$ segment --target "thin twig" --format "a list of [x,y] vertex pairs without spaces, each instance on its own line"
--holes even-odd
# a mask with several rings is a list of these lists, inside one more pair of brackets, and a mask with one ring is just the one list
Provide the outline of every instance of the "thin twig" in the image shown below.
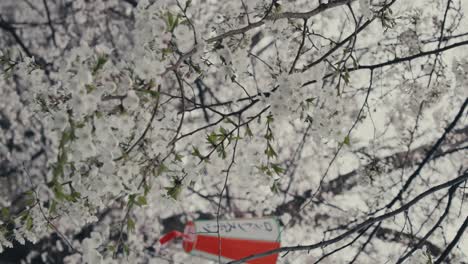
[[223,194],[227,187],[229,175],[231,169],[235,162],[236,151],[239,138],[240,134],[240,123],[241,119],[239,114],[238,121],[237,132],[237,136],[235,140],[235,144],[234,144],[231,162],[226,170],[226,174],[224,183],[221,191],[219,196],[218,207],[216,217],[217,228],[218,244],[218,263],[222,264],[221,263],[221,242],[220,231],[219,220],[221,204],[223,196]]

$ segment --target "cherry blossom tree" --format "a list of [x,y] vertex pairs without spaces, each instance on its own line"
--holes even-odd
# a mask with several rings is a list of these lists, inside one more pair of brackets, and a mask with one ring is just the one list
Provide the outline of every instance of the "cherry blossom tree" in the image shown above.
[[226,1],[204,0],[4,0],[0,2],[0,92],[0,262],[65,263],[206,263],[210,261],[185,254],[178,243],[160,249],[157,238],[171,230],[182,230],[186,221],[197,219],[223,219],[277,216],[281,223],[282,248],[230,262],[241,263],[267,255],[280,253],[279,263],[468,263],[467,211],[468,149],[468,20],[464,15],[468,2],[460,0],[318,0],[246,0]]

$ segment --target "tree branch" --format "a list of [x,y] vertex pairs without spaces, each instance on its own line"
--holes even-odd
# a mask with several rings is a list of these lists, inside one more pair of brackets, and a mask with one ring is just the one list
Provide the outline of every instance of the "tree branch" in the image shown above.
[[464,222],[458,231],[456,235],[441,255],[435,262],[434,264],[440,264],[448,255],[453,248],[457,245],[468,226],[468,218],[467,216]]
[[401,200],[403,194],[409,187],[412,182],[419,174],[425,165],[430,161],[431,157],[436,151],[440,146],[445,139],[447,135],[455,126],[462,116],[465,110],[468,105],[468,98],[467,98],[460,109],[456,116],[449,126],[447,127],[442,135],[432,147],[426,155],[422,162],[421,162],[417,168],[408,178],[403,187],[396,196],[386,207],[390,208],[399,200]]
[[234,35],[243,34],[248,31],[255,28],[262,26],[266,20],[272,20],[274,21],[282,19],[307,19],[314,16],[319,14],[329,9],[350,3],[355,0],[337,0],[333,1],[329,1],[329,3],[322,3],[316,8],[310,11],[301,13],[302,12],[287,12],[276,14],[271,14],[263,19],[259,21],[250,24],[242,28],[231,30],[227,32],[222,34],[206,40],[209,43],[221,40],[227,37],[234,36]]
[[439,185],[433,187],[429,189],[417,196],[408,203],[393,211],[384,214],[377,217],[372,217],[361,223],[355,226],[346,232],[331,239],[322,241],[315,244],[299,246],[283,247],[276,249],[253,255],[240,259],[233,261],[227,263],[230,264],[237,264],[282,252],[301,251],[308,251],[319,248],[322,248],[340,241],[359,231],[364,229],[373,224],[395,216],[407,210],[424,198],[440,190],[456,185],[460,184],[468,179],[468,173],[466,170],[464,174],[454,179]]

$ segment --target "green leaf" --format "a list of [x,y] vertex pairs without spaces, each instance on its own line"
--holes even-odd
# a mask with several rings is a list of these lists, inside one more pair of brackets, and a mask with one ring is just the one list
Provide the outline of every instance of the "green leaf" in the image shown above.
[[163,163],[159,164],[155,177],[156,176],[158,176],[165,172],[169,171],[169,170],[165,164]]
[[96,88],[95,86],[90,84],[86,84],[85,86],[87,94],[88,93],[90,93],[96,89]]
[[218,157],[223,158],[221,159],[225,159],[227,156],[227,154],[225,150],[224,144],[221,144],[217,146],[216,151],[218,153]]
[[349,85],[350,80],[350,76],[347,70],[346,70],[344,74],[342,76],[343,80],[344,80],[346,85]]
[[57,212],[56,208],[57,206],[57,202],[54,200],[53,199],[49,208],[49,214],[56,214]]
[[173,52],[172,48],[170,47],[166,47],[168,48],[163,48],[162,51],[163,57]]
[[200,157],[201,155],[199,149],[194,146],[191,148],[193,149],[192,154],[193,156]]
[[347,136],[344,138],[343,144],[348,145],[346,146],[350,146],[350,138],[351,137]]
[[253,134],[250,128],[248,127],[250,126],[246,126],[246,133],[245,134],[249,137],[251,137],[249,138],[253,137]]
[[124,244],[123,247],[124,254],[128,256],[130,251],[128,245]]
[[428,252],[425,253],[428,259],[427,262],[427,264],[433,264],[433,262],[431,254]]
[[176,200],[178,199],[180,194],[182,190],[182,183],[178,180],[176,179],[172,182],[174,182],[174,186],[169,187],[165,187],[166,192],[167,190],[167,195],[168,195],[174,199]]
[[257,166],[258,169],[267,175],[270,176],[272,175],[272,173],[270,169],[267,165],[263,165],[263,163],[261,166]]
[[81,193],[80,193],[76,191],[72,191],[70,195],[71,198],[73,202],[75,202],[81,197]]
[[271,131],[272,130],[267,130],[267,132],[265,136],[264,136],[267,141],[270,141],[274,139],[273,134]]
[[175,161],[179,162],[183,162],[182,161],[183,156],[177,153],[174,153],[175,158],[174,156]]
[[220,129],[219,129],[221,134],[225,137],[227,134],[228,136],[228,132],[224,127],[220,127]]
[[267,145],[266,151],[265,149],[265,154],[266,154],[268,158],[272,158],[277,157],[277,154],[269,142]]
[[271,166],[274,172],[279,175],[279,174],[283,174],[285,170],[282,168],[277,164],[272,164]]
[[243,138],[239,136],[232,136],[232,134],[229,138],[229,141],[236,140],[240,140]]
[[129,208],[133,206],[134,203],[135,205],[135,202],[136,194],[132,194],[130,195],[129,195],[127,207]]
[[171,28],[173,23],[174,23],[174,17],[172,13],[171,12],[167,12],[167,17],[168,17],[167,19],[168,23],[168,27]]
[[58,177],[63,175],[63,164],[62,164],[59,162],[57,162],[57,163],[53,165],[52,174],[53,172],[53,177],[54,179],[58,179]]
[[115,245],[108,245],[107,248],[107,250],[111,252],[115,252],[116,249]]
[[10,211],[8,207],[3,207],[5,208],[2,208],[1,212],[3,219],[8,219],[10,215]]
[[103,55],[104,56],[99,56],[95,65],[92,70],[92,74],[95,75],[96,75],[99,70],[103,68],[104,65],[108,60],[107,56]]
[[356,59],[356,58],[353,57],[355,56],[351,56],[351,57],[353,61],[353,66],[354,68],[358,68],[359,65]]
[[129,217],[128,216],[127,223],[127,229],[128,233],[130,233],[134,231],[135,229],[135,222]]
[[275,180],[270,188],[273,193],[278,194],[279,192],[279,187],[278,180]]
[[149,192],[151,190],[151,186],[145,183],[144,184],[143,188],[144,186],[144,196],[146,196]]
[[167,15],[167,23],[166,21],[169,31],[169,32],[173,32],[175,28],[176,28],[179,23],[180,16],[178,13],[177,16],[175,16],[170,12],[168,10]]
[[267,124],[269,124],[273,122],[274,120],[273,115],[268,115],[267,118]]
[[21,221],[26,221],[27,218],[29,214],[29,211],[26,210],[24,211],[21,213],[20,213],[19,217]]
[[200,153],[199,149],[193,146],[193,150],[191,154],[196,157],[200,159],[202,161],[206,158]]
[[30,231],[31,229],[32,231],[33,224],[33,220],[30,214],[28,214],[26,218],[26,222],[25,223],[26,229]]
[[212,146],[216,146],[217,144],[218,138],[216,134],[216,133],[213,132],[211,133],[207,136],[207,140]]
[[224,123],[233,124],[231,125],[237,126],[237,124],[230,118],[229,117],[225,117],[223,120]]
[[58,177],[63,176],[63,171],[68,158],[65,147],[68,142],[73,140],[74,139],[74,135],[72,130],[64,130],[62,134],[59,145],[59,153],[57,157],[57,162],[54,164],[53,169],[53,179],[57,181]]
[[56,180],[52,189],[57,200],[63,200],[67,198],[63,191],[63,186],[59,183]]
[[160,95],[160,93],[159,92],[148,89],[135,89],[135,91],[147,94],[154,98],[158,98]]
[[33,191],[31,190],[26,192],[25,193],[25,198],[26,196],[25,203],[28,206],[33,206],[36,201],[36,198]]
[[141,196],[137,197],[137,199],[135,203],[139,206],[147,205],[147,201],[145,196]]
[[36,199],[34,198],[30,198],[25,200],[25,204],[28,206],[33,206],[36,201]]
[[264,165],[259,166],[257,168],[263,172],[267,172],[265,171],[269,170],[268,166]]

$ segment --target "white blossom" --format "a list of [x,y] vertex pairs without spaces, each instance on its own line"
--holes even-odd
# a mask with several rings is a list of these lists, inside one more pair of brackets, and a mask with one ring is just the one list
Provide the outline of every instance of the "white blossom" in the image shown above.
[[371,0],[359,0],[359,5],[361,14],[363,15],[364,19],[371,19],[373,15],[373,14],[370,7],[371,7]]
[[54,113],[53,120],[53,128],[59,130],[59,131],[63,131],[65,129],[68,124],[68,118],[69,118],[67,113],[63,111],[58,111]]
[[129,110],[134,110],[138,107],[139,103],[139,98],[134,90],[130,90],[127,94],[124,100],[123,101],[123,107]]
[[102,256],[97,249],[100,245],[102,243],[102,239],[99,233],[95,232],[92,232],[90,238],[85,238],[82,243],[83,253],[83,259],[84,263],[94,264],[94,263],[98,264],[103,262],[102,261],[103,257]]
[[[397,194],[413,167],[438,138],[467,95],[468,60],[463,52],[462,33],[467,24],[460,3],[451,2],[444,29],[439,3],[411,1],[398,2],[384,12],[378,1],[364,0],[351,4],[357,19],[371,20],[376,14],[379,20],[356,32],[348,8],[330,1],[208,1],[140,0],[135,8],[130,1],[73,1],[74,16],[61,17],[54,14],[67,6],[49,1],[52,20],[60,17],[60,23],[42,26],[33,24],[38,12],[23,1],[4,0],[0,4],[9,14],[4,23],[17,22],[13,28],[27,48],[12,48],[16,38],[3,42],[1,68],[7,78],[0,78],[0,172],[15,176],[0,177],[1,207],[11,207],[13,230],[0,220],[0,251],[13,245],[12,239],[20,243],[43,241],[54,232],[47,223],[52,222],[80,253],[65,257],[64,263],[160,263],[160,253],[179,263],[203,263],[207,261],[186,254],[176,245],[154,255],[150,249],[172,222],[183,223],[217,211],[219,201],[221,218],[279,217],[284,226],[282,245],[312,244],[342,234],[340,227],[359,223]],[[465,121],[462,117],[440,147],[447,151],[430,162],[401,197],[407,199],[456,176],[464,158],[462,151],[451,152],[463,139],[462,132]],[[361,253],[357,262],[367,263],[376,259],[394,259],[407,247],[407,241],[388,241],[377,235],[372,241],[373,249]],[[416,227],[425,221],[423,212],[434,207],[432,198],[413,204],[409,215],[397,215],[382,222],[386,229],[408,233],[407,217]],[[299,252],[285,256],[284,262],[307,263],[315,261],[321,253],[312,249],[309,255]],[[346,262],[349,255],[343,250],[323,260],[332,263]],[[448,238],[453,236],[456,216],[442,226]],[[93,232],[81,241],[72,237],[89,224]],[[427,250],[419,250],[410,262],[428,262]],[[53,257],[55,251],[43,251],[29,254],[29,259]],[[463,259],[464,253],[454,247],[451,260]],[[113,258],[112,246],[120,246],[118,259]],[[64,241],[53,243],[63,253]],[[434,244],[441,238],[439,233],[433,235]],[[122,244],[130,251],[122,254]],[[461,203],[455,194],[453,204]],[[344,250],[355,251],[356,244]],[[442,189],[434,195],[444,197]],[[348,15],[335,15],[344,10]],[[441,30],[444,38],[439,45]]]

